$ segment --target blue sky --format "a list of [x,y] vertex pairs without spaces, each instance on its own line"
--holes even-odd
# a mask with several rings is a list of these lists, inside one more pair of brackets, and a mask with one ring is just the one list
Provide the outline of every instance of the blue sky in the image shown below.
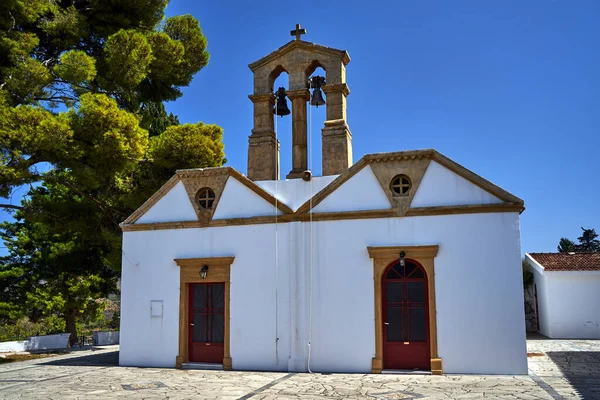
[[[600,170],[598,163],[600,148],[600,24],[600,1],[430,1],[426,0],[373,2],[327,0],[320,2],[263,1],[214,1],[172,0],[166,15],[191,14],[200,21],[211,57],[208,67],[199,72],[182,98],[166,106],[184,123],[201,121],[223,126],[227,163],[245,174],[247,159],[247,138],[252,128],[252,104],[247,96],[253,90],[252,72],[246,66],[293,39],[288,33],[300,22],[308,31],[303,40],[349,51],[351,61],[347,67],[347,81],[351,91],[348,101],[348,123],[353,135],[354,162],[367,153],[427,148],[433,148],[525,200],[527,209],[521,216],[523,252],[555,251],[560,237],[578,238],[581,226],[600,229]],[[320,131],[324,118],[324,108],[312,109],[313,173],[321,175]],[[283,175],[291,169],[290,117],[278,119]],[[284,75],[275,84],[288,85]]]

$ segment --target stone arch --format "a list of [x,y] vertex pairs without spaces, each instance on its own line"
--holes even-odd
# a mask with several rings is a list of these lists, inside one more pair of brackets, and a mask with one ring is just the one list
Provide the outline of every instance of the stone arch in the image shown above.
[[288,75],[288,81],[289,79],[289,72],[280,64],[279,64],[270,72],[268,78],[268,82],[269,88],[271,92],[274,92],[274,86],[273,88],[274,83],[279,76],[284,72]]
[[321,68],[327,73],[327,69],[324,64],[319,61],[319,60],[315,59],[309,64],[305,70],[305,81],[309,82],[308,81],[308,78],[313,74],[316,69],[320,67]]

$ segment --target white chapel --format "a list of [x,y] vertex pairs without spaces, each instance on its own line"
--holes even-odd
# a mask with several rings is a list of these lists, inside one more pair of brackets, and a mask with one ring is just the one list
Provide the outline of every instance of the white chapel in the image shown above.
[[[229,167],[180,170],[122,224],[123,236],[120,365],[137,366],[247,370],[379,373],[391,370],[419,370],[433,373],[527,374],[519,218],[524,208],[523,201],[434,150],[392,150],[387,153],[368,154],[353,162],[351,133],[346,120],[346,99],[350,92],[346,80],[347,52],[303,41],[297,25],[295,39],[249,66],[254,75],[254,92],[249,96],[254,106],[254,127],[249,138],[247,175]],[[322,131],[322,176],[314,176],[307,166],[307,106],[325,105],[326,117]],[[280,146],[274,127],[274,116],[290,114],[292,119],[292,150],[292,170],[280,180],[279,161]],[[289,74],[289,88],[273,88],[274,80],[284,71]],[[312,76],[317,66],[326,71],[325,77]]]

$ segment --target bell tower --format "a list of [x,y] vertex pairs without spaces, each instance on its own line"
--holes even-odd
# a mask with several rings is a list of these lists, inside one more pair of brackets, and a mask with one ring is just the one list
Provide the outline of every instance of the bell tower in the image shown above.
[[[300,178],[308,168],[307,129],[307,103],[326,106],[326,120],[322,129],[322,155],[323,175],[333,175],[342,173],[352,165],[352,137],[346,121],[346,98],[350,92],[346,82],[346,65],[351,61],[347,52],[300,40],[302,35],[307,32],[298,25],[291,34],[295,39],[266,56],[248,65],[254,75],[254,92],[249,97],[254,106],[254,127],[249,138],[248,163],[248,177],[253,180],[280,180],[279,165],[279,142],[276,137],[274,127],[274,114],[286,115],[287,104],[285,96],[291,101],[292,129],[292,170],[285,176],[289,179]],[[283,71],[289,74],[289,88],[273,88],[274,82]],[[310,77],[318,66],[326,70],[326,77]],[[321,88],[327,97],[322,99]]]

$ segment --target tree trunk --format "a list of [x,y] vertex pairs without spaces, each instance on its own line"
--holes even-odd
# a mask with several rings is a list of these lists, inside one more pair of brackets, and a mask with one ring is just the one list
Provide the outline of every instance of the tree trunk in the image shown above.
[[76,310],[72,310],[67,313],[65,317],[66,327],[67,332],[70,333],[69,344],[72,348],[78,341],[77,335],[76,320]]

